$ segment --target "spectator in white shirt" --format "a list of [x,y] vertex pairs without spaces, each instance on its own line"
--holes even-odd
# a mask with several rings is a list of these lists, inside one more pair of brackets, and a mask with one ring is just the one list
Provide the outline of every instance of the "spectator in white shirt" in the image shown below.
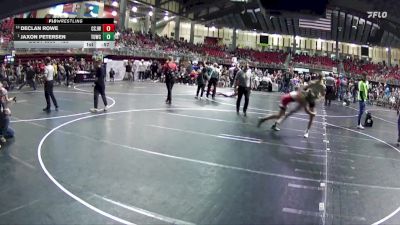
[[245,96],[245,101],[243,109],[243,113],[245,117],[247,116],[246,111],[247,113],[247,108],[249,103],[249,99],[251,90],[252,76],[251,71],[248,64],[246,63],[245,63],[242,69],[237,74],[234,81],[235,89],[237,88],[238,92],[238,96],[236,104],[236,109],[238,116],[239,114],[240,106],[243,95]]
[[53,91],[54,68],[52,64],[51,66],[51,61],[50,57],[47,57],[45,61],[46,62],[46,66],[44,72],[44,81],[45,79],[44,86],[44,90],[46,102],[46,107],[42,110],[49,113],[51,111],[51,107],[50,96],[52,100],[55,107],[55,110],[58,111],[58,105],[55,97]]
[[145,77],[146,64],[145,63],[143,59],[142,59],[138,65],[139,79],[139,81],[144,81]]

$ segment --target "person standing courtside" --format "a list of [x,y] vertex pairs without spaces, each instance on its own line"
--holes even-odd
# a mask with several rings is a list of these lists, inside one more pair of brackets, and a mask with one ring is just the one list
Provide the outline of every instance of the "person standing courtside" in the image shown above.
[[99,112],[98,107],[98,101],[99,93],[101,96],[104,104],[104,108],[103,111],[107,111],[109,109],[105,93],[105,80],[104,73],[102,65],[102,60],[97,60],[95,70],[96,68],[96,78],[94,88],[94,108],[90,109],[90,112],[94,113]]
[[165,79],[167,90],[167,97],[166,102],[167,104],[171,104],[172,89],[175,81],[175,74],[177,71],[177,66],[172,57],[169,57],[167,61],[164,65],[163,70],[165,75]]
[[58,111],[58,105],[55,97],[53,91],[54,68],[51,64],[51,59],[52,58],[48,57],[45,59],[46,65],[44,69],[44,91],[46,102],[46,107],[42,110],[49,113],[51,110],[51,106],[50,97],[55,107],[55,110]]
[[246,117],[247,115],[246,113],[249,102],[249,100],[251,89],[251,70],[249,69],[249,65],[246,63],[242,69],[237,72],[234,83],[235,90],[238,89],[238,96],[236,106],[236,111],[239,116],[239,114],[241,101],[243,94],[245,97],[245,101],[243,109],[244,116]]
[[325,83],[326,89],[325,102],[325,106],[330,106],[331,104],[331,99],[332,101],[335,97],[335,84],[336,82],[331,73],[329,73],[328,77],[326,79]]
[[66,61],[64,68],[65,70],[65,81],[66,81],[65,85],[68,87],[70,87],[69,81],[72,76],[73,65],[72,64],[72,59],[69,59],[69,61]]
[[358,124],[357,128],[360,129],[364,129],[364,128],[361,124],[361,119],[363,114],[365,110],[365,101],[367,100],[368,94],[368,85],[366,84],[367,76],[366,72],[363,72],[362,74],[362,78],[358,83],[358,93],[359,109],[358,120]]
[[25,77],[24,82],[20,85],[19,90],[20,90],[27,84],[31,86],[35,91],[36,89],[36,87],[34,79],[35,79],[35,73],[31,65],[30,66],[29,62],[26,68]]
[[212,100],[213,99],[215,99],[217,85],[220,77],[220,70],[218,68],[218,64],[216,63],[215,62],[211,68],[211,71],[209,75],[210,77],[208,84],[208,87],[206,97],[209,98],[209,95],[211,90],[211,86],[213,86]]
[[134,79],[135,81],[134,76],[132,72],[132,65],[130,61],[128,61],[125,66],[126,73],[125,76],[128,80],[128,81],[132,81],[133,83]]
[[198,88],[197,87],[196,97],[194,98],[198,99],[199,93],[201,91],[200,95],[200,99],[202,99],[203,95],[203,94],[208,77],[207,73],[207,69],[201,62],[199,71],[200,69],[199,75],[198,73],[196,80],[197,78],[197,82]]
[[110,80],[110,81],[114,82],[115,71],[114,71],[112,67],[109,72]]

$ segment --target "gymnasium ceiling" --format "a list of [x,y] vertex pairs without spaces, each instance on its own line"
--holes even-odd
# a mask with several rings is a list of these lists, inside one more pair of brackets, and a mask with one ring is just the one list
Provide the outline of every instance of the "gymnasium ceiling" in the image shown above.
[[[281,2],[286,3],[290,0],[138,0],[136,1],[170,11],[170,4],[178,5],[178,10],[171,11],[182,16],[202,23],[208,26],[227,27],[236,28],[242,30],[255,30],[258,32],[291,35],[296,35],[304,37],[318,38],[367,45],[377,45],[387,47],[400,47],[400,0],[297,0],[292,2],[300,2],[304,5],[310,4],[314,7],[315,4],[320,1],[326,3],[326,8],[332,10],[331,23],[331,30],[327,31],[305,28],[299,28],[299,18],[314,18],[324,16],[314,12],[305,11],[297,12],[289,10],[272,10],[264,8],[262,4],[270,4],[270,2]],[[71,2],[77,2],[77,0],[0,0],[0,18],[33,10]],[[384,19],[367,19],[367,11],[386,11],[388,16]]]

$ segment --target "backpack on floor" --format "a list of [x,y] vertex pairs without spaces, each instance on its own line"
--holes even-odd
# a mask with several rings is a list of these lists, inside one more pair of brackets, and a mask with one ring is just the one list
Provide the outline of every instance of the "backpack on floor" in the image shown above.
[[372,127],[373,125],[373,121],[372,116],[370,112],[367,112],[366,119],[365,117],[365,122],[364,126],[367,127]]

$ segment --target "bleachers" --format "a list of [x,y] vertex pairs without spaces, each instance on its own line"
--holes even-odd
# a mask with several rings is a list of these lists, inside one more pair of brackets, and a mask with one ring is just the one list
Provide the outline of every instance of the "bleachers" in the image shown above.
[[331,67],[337,66],[337,62],[326,56],[312,56],[301,54],[299,55],[294,55],[292,60],[293,60],[294,63],[308,64],[313,65],[320,65],[324,66]]
[[12,40],[13,36],[13,28],[14,24],[12,19],[6,19],[2,21],[0,25],[0,37],[3,41],[4,42],[0,43],[0,48],[5,48],[9,45]]
[[[230,61],[232,57],[237,57],[240,59],[246,59],[255,64],[259,63],[283,66],[288,54],[283,52],[271,51],[262,52],[257,50],[241,48],[237,48],[235,52],[230,52],[227,46],[221,45],[217,42],[209,40],[204,44],[192,44],[185,41],[177,41],[170,38],[157,36],[153,37],[147,35],[139,34],[128,30],[120,32],[120,37],[116,40],[116,44],[119,48],[138,49],[157,51],[165,53],[173,53],[193,54],[220,59],[226,62]],[[389,81],[393,84],[400,84],[400,70],[398,66],[390,67],[384,65],[380,63],[365,62],[361,60],[348,60],[343,60],[343,66],[346,73],[352,76],[360,75],[363,72],[367,72],[369,79],[380,82],[385,81]],[[338,66],[338,62],[326,56],[312,56],[304,54],[297,54],[291,57],[291,64],[302,64],[306,66],[317,68],[330,69]],[[5,49],[12,40],[13,19],[6,19],[1,22],[0,27],[0,35],[4,42],[0,46]]]

